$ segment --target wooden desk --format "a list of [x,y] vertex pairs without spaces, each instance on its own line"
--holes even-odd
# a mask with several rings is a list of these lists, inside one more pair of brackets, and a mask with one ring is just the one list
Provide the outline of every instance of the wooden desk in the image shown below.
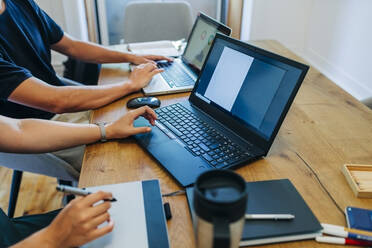
[[[285,178],[289,178],[301,194],[321,222],[342,225],[346,225],[342,210],[349,205],[372,208],[372,199],[360,199],[356,198],[347,183],[341,171],[341,166],[346,163],[372,164],[372,111],[367,108],[320,73],[315,68],[311,67],[267,157],[254,163],[236,170],[248,181],[265,180]],[[80,181],[82,187],[158,178],[161,183],[162,192],[167,193],[181,189],[165,170],[131,139],[90,145],[86,149]],[[170,202],[173,215],[173,219],[167,223],[172,247],[195,247],[193,233],[189,211],[185,196],[177,196],[163,200]],[[127,111],[125,106],[128,99],[141,94],[136,93],[93,112],[92,121],[111,121]],[[307,63],[275,41],[259,41],[252,44],[299,61]],[[100,84],[117,82],[125,79],[128,75],[128,71],[109,69],[104,69],[101,74]],[[302,241],[264,246],[267,247],[327,247],[329,245],[319,244],[314,241]],[[160,97],[163,106],[187,99],[188,93],[179,94]],[[333,197],[335,202],[331,199],[329,195]],[[336,207],[336,202],[340,208]]]

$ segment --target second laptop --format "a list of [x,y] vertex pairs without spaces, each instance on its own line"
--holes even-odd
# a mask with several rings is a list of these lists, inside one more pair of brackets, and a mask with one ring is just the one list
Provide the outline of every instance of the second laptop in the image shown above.
[[192,90],[196,81],[215,37],[216,33],[222,33],[226,35],[230,35],[231,29],[208,16],[202,13],[199,13],[192,30],[189,36],[188,43],[183,54],[180,58],[175,59],[173,63],[162,62],[158,63],[158,67],[164,69],[164,72],[155,76],[152,80],[142,91],[147,95],[157,95],[181,92],[186,92]]

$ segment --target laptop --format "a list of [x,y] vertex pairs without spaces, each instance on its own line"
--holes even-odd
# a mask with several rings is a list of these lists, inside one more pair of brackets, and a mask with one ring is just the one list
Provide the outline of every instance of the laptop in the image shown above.
[[[217,34],[197,82],[188,100],[183,102],[156,109],[158,120],[150,133],[135,135],[137,142],[155,158],[181,185],[185,187],[193,184],[201,172],[213,169],[229,169],[244,165],[266,156],[297,92],[309,68],[308,66],[283,57],[221,34]],[[148,121],[142,117],[135,121],[135,126],[149,126]]]
[[202,13],[199,13],[189,36],[188,42],[183,54],[180,58],[175,59],[173,63],[165,62],[159,62],[157,66],[165,71],[155,76],[147,86],[143,88],[144,95],[158,95],[181,92],[186,92],[192,90],[209,51],[211,45],[215,36],[219,32],[228,35],[231,33],[231,29],[208,16]]

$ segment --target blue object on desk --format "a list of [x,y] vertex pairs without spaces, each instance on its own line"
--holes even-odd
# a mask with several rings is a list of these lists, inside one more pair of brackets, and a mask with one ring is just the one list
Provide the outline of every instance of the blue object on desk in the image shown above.
[[368,231],[372,231],[372,210],[353,207],[348,206],[347,208],[346,206],[346,215],[347,223],[349,228],[358,229]]

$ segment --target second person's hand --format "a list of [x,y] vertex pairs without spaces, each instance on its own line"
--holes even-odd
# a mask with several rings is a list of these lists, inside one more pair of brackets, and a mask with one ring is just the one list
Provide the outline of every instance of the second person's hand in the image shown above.
[[148,120],[153,127],[157,118],[156,114],[149,106],[145,106],[140,108],[130,111],[125,115],[113,123],[107,124],[106,129],[106,134],[108,139],[116,139],[125,138],[137,134],[142,133],[146,133],[151,131],[151,127],[134,127],[133,123],[138,117],[142,116]]

